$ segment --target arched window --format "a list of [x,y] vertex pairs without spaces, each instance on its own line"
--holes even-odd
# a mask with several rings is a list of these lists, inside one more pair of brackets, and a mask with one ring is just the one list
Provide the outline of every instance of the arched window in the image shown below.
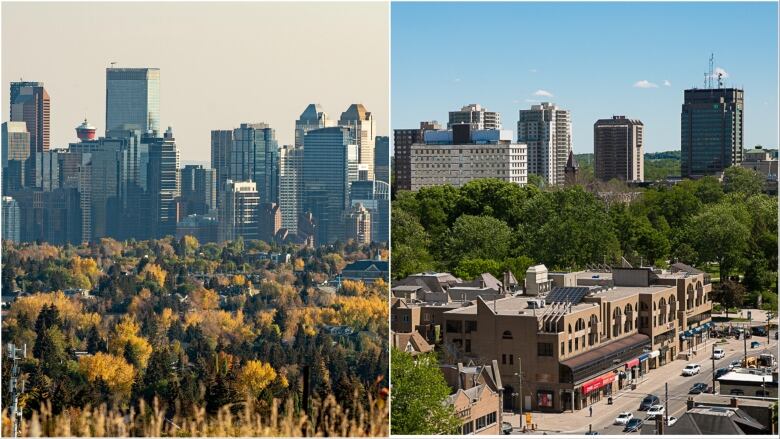
[[626,304],[624,308],[625,319],[624,328],[624,332],[630,332],[633,328],[633,308],[631,304]]
[[588,324],[589,331],[588,332],[588,345],[591,346],[595,345],[598,341],[598,318],[595,314],[590,317]]
[[504,339],[513,339],[512,333],[508,330],[503,332],[502,337]]
[[576,322],[575,327],[575,331],[578,332],[585,329],[585,323],[583,319],[581,318],[579,318]]
[[666,323],[667,315],[667,308],[666,299],[662,297],[659,301],[659,308],[660,310],[658,318],[658,325],[662,325]]
[[571,334],[572,334],[572,327],[570,323],[568,326],[568,333]]
[[668,301],[669,306],[668,321],[671,321],[670,322],[675,320],[675,315],[677,310],[677,306],[676,299],[674,295],[670,295]]
[[696,285],[696,297],[695,302],[696,306],[698,306],[702,304],[704,300],[704,296],[702,284],[699,280]]
[[621,332],[622,322],[622,313],[620,307],[616,307],[613,313],[613,319],[612,336],[615,337],[619,336]]
[[693,285],[689,284],[686,291],[686,310],[691,310],[694,306],[694,289]]

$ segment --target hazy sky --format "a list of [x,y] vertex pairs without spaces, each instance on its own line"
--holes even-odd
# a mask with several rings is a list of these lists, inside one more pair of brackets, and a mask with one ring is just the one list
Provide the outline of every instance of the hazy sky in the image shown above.
[[102,136],[105,128],[105,68],[115,61],[118,67],[156,67],[161,69],[161,128],[172,125],[183,162],[210,162],[210,130],[236,128],[241,122],[268,122],[275,129],[280,144],[294,143],[294,122],[309,103],[320,102],[330,117],[336,119],[353,103],[363,103],[374,115],[379,136],[388,134],[389,46],[389,4],[383,3],[2,3],[2,121],[8,120],[9,82],[20,79],[43,82],[51,97],[51,147],[63,147],[76,140],[75,128],[86,116]]
[[778,120],[778,9],[777,2],[751,3],[575,3],[394,3],[392,7],[392,128],[412,128],[422,120],[447,121],[447,112],[475,102],[501,114],[504,129],[516,130],[518,111],[540,101],[550,101],[572,111],[573,147],[577,153],[592,152],[593,124],[597,119],[620,115],[640,119],[645,123],[645,151],[680,149],[680,115],[684,88],[702,87],[711,51],[715,54],[715,66],[727,71],[726,86],[745,87],[744,138],[746,148],[758,144],[777,148]]

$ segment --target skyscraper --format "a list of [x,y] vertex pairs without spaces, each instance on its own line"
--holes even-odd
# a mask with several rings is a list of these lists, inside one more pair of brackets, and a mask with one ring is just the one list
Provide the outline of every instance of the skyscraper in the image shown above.
[[198,214],[203,215],[207,214],[216,208],[216,172],[212,169],[208,169],[198,165],[186,165],[180,170],[181,190],[181,198],[186,206],[186,215]]
[[303,155],[303,146],[299,147],[290,145],[286,145],[280,148],[279,161],[279,207],[281,211],[282,219],[282,227],[287,229],[290,234],[297,234],[298,230],[298,219],[301,212],[301,186]]
[[530,110],[519,110],[519,120],[517,126],[517,142],[528,144],[528,173],[538,175],[550,186],[564,184],[564,169],[571,147],[571,127],[569,111],[561,109],[555,105],[547,102],[536,105],[532,105]]
[[20,85],[21,83],[11,83],[11,93],[13,97],[11,101],[10,116],[10,120],[16,122],[25,122],[30,136],[30,151],[31,153],[48,151],[50,144],[50,98],[48,93],[41,83],[32,83],[37,85]]
[[275,130],[265,123],[242,123],[239,127],[231,131],[221,130],[212,131],[212,143],[211,148],[212,166],[217,174],[217,185],[224,185],[225,180],[242,181],[253,181],[257,183],[257,189],[262,202],[278,202],[279,149],[275,134]]
[[375,139],[375,149],[374,166],[375,178],[376,180],[385,182],[389,184],[390,180],[389,169],[390,171],[389,136],[377,136]]
[[731,166],[739,165],[743,157],[743,128],[744,90],[735,88],[709,88],[705,89],[685,89],[681,115],[681,172],[683,177],[693,177],[719,173]]
[[416,143],[423,143],[424,132],[428,130],[439,130],[441,127],[437,121],[425,121],[420,123],[420,127],[413,129],[398,129],[394,130],[394,154],[393,171],[395,178],[395,187],[399,190],[411,190],[411,146]]
[[390,214],[390,191],[389,184],[381,181],[365,180],[353,181],[350,190],[350,204],[354,208],[358,203],[367,208],[371,215],[371,240],[375,242],[389,242]]
[[346,111],[342,113],[339,122],[339,126],[349,127],[354,138],[354,143],[358,144],[358,164],[365,165],[368,173],[368,179],[374,179],[375,130],[375,123],[372,113],[367,111],[363,104],[352,104]]
[[222,191],[225,181],[230,179],[230,161],[233,139],[233,130],[211,130],[211,168],[215,171],[217,180],[217,189],[218,195]]
[[610,119],[600,119],[594,125],[594,169],[595,177],[603,181],[608,181],[615,178],[627,182],[639,182],[644,181],[643,172],[643,161],[644,157],[643,146],[643,123],[638,120],[628,119],[624,116],[614,116]]
[[295,123],[295,147],[303,147],[304,137],[309,130],[324,128],[334,126],[334,121],[329,119],[327,113],[325,113],[320,104],[309,104]]
[[347,213],[346,224],[346,240],[353,240],[357,243],[366,245],[371,243],[372,233],[372,214],[367,208],[360,203],[356,203]]
[[354,142],[355,138],[348,127],[330,127],[307,132],[304,141],[304,150],[302,188],[302,209],[312,213],[316,226],[316,244],[325,244],[341,240],[345,237],[344,221],[345,213],[349,206],[349,194],[350,184],[358,179],[358,147]]
[[30,134],[27,130],[27,126],[25,122],[14,122],[11,121],[2,123],[2,167],[6,168],[9,160],[24,161],[30,156]]
[[18,203],[13,198],[6,196],[2,196],[2,240],[8,240],[14,242],[20,242],[20,209]]
[[449,112],[449,121],[447,127],[450,128],[454,125],[459,124],[469,124],[472,130],[488,130],[501,129],[500,115],[496,112],[490,112],[479,104],[469,104],[456,111]]
[[219,226],[218,241],[234,240],[241,236],[244,240],[258,239],[258,224],[259,198],[255,181],[235,182],[227,179],[224,186],[218,213]]
[[150,201],[153,236],[157,238],[176,234],[176,225],[179,219],[176,199],[180,196],[179,161],[179,151],[176,145],[172,130],[169,126],[163,138],[153,137],[144,137],[141,143],[148,144],[149,157],[147,177],[147,187]]
[[150,131],[160,134],[160,70],[156,68],[106,68],[106,136],[111,137],[111,131],[116,130],[134,129],[139,130],[144,134]]

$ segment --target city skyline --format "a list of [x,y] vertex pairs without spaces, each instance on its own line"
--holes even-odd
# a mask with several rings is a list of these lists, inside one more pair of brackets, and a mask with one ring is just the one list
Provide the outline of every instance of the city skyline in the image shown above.
[[[414,128],[423,120],[446,121],[447,112],[474,102],[500,114],[503,128],[515,131],[519,111],[547,101],[571,111],[573,150],[577,153],[593,152],[593,122],[619,114],[645,121],[647,153],[680,149],[680,112],[685,88],[702,87],[711,52],[715,55],[715,71],[725,71],[725,87],[745,88],[745,148],[760,144],[770,148],[777,147],[777,4],[684,3],[632,4],[609,2],[567,4],[565,9],[556,4],[514,3],[395,3],[392,9],[392,129]],[[419,61],[419,41],[456,60],[460,53],[469,53],[477,61],[462,64]],[[460,38],[465,23],[490,23],[490,27],[470,25],[465,27],[480,38]],[[729,29],[731,33],[716,40],[712,29]],[[527,35],[545,35],[544,45],[528,40]],[[603,56],[606,44],[617,57]],[[637,60],[626,63],[633,50]],[[555,48],[566,49],[563,57]]]
[[[155,4],[158,14],[152,15],[139,5],[118,3],[22,4],[3,4],[2,32],[3,38],[3,108],[7,110],[10,97],[7,84],[20,78],[43,82],[51,97],[51,148],[62,148],[77,140],[74,130],[86,117],[101,136],[105,133],[106,69],[111,67],[132,68],[147,67],[160,69],[160,130],[173,126],[184,163],[208,164],[210,155],[210,130],[231,128],[238,123],[266,123],[276,130],[279,145],[294,143],[294,124],[303,109],[312,102],[320,103],[333,118],[356,102],[362,103],[375,115],[377,135],[388,135],[387,119],[389,76],[387,3],[344,3],[345,7],[305,3],[284,4],[260,3],[223,4],[189,3],[185,9],[179,3]],[[36,15],[41,31],[22,46],[12,44],[12,36],[22,32],[27,18]],[[89,26],[55,35],[56,21],[76,22],[89,20]],[[268,41],[248,58],[244,44],[226,45],[220,42]],[[350,53],[359,53],[363,59],[359,68],[343,68]],[[306,50],[310,41],[331,43],[334,50]],[[125,38],[141,20],[145,31],[133,38]],[[214,22],[236,22],[215,32]],[[50,74],[52,65],[68,65],[55,74]],[[254,26],[259,16],[265,21],[263,26]],[[228,65],[230,76],[220,76]],[[207,61],[214,65],[213,69],[202,67]],[[168,16],[178,16],[181,20],[169,21]],[[290,52],[301,54],[291,58]]]

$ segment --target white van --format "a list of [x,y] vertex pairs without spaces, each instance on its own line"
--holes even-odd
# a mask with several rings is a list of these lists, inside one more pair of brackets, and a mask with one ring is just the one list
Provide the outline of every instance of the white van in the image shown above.
[[722,348],[715,348],[713,351],[712,358],[716,359],[721,359],[725,357],[725,350]]

